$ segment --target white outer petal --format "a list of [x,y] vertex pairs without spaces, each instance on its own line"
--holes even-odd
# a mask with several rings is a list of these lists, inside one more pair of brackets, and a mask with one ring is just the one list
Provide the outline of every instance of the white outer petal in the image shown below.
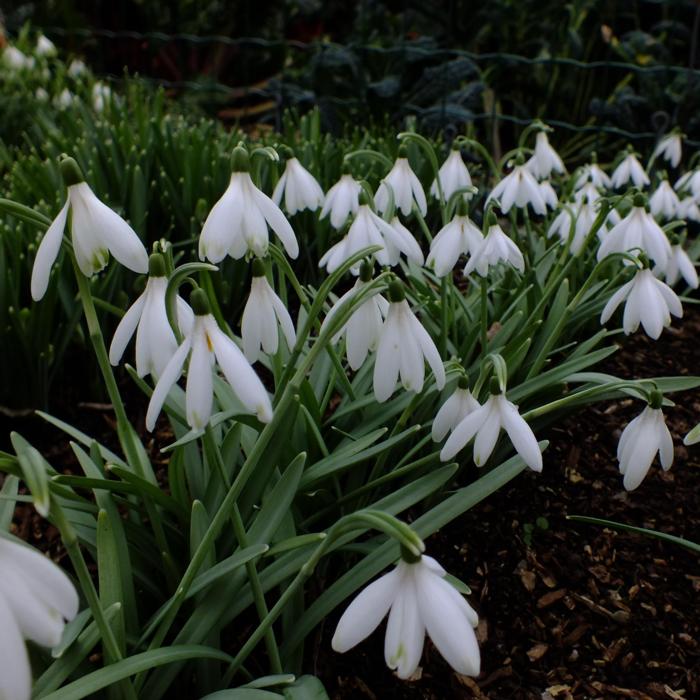
[[70,201],[67,199],[64,205],[43,236],[36,254],[32,270],[31,285],[31,295],[36,302],[43,297],[47,290],[52,267],[58,256],[66,223],[68,209]]
[[185,361],[190,350],[192,342],[192,335],[186,337],[173,356],[158,380],[148,406],[146,417],[146,427],[151,432],[155,426],[156,421],[169,392],[171,388],[179,378]]
[[283,245],[288,255],[294,259],[298,257],[299,251],[299,247],[293,230],[291,226],[284,215],[274,202],[261,191],[253,186],[253,198],[271,229],[276,233]]
[[517,452],[531,469],[538,472],[542,471],[543,464],[542,457],[536,437],[528,424],[520,415],[516,406],[503,396],[500,401],[501,422]]
[[110,363],[115,366],[118,365],[128,344],[136,329],[141,318],[146,299],[145,292],[140,295],[123,316],[115,331],[109,350],[109,355]]
[[0,697],[7,700],[30,700],[32,678],[28,655],[17,623],[8,604],[2,596],[0,596],[0,628],[2,632],[0,636]]

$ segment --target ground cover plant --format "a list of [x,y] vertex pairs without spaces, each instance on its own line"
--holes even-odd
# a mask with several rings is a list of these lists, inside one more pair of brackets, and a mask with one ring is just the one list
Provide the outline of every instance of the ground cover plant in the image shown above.
[[[543,471],[541,430],[592,403],[633,398],[639,411],[621,433],[618,454],[622,489],[639,489],[658,453],[663,470],[672,467],[674,447],[662,413],[672,394],[700,386],[697,376],[620,378],[599,369],[623,332],[658,339],[698,286],[692,228],[699,218],[700,177],[687,156],[683,167],[682,134],[671,130],[645,158],[626,149],[604,168],[594,160],[570,173],[549,143],[547,125],[536,121],[522,132],[519,145],[499,160],[467,133],[446,144],[410,131],[379,137],[358,130],[347,140],[321,135],[317,114],[306,117],[297,132],[256,138],[227,134],[204,121],[193,131],[164,117],[165,130],[144,110],[134,120],[94,121],[95,134],[57,138],[12,166],[12,189],[0,204],[15,232],[3,277],[16,299],[33,298],[30,316],[61,306],[89,343],[114,415],[114,447],[47,413],[39,414],[69,439],[77,468],[65,472],[50,464],[27,436],[12,432],[10,449],[0,454],[2,485],[0,559],[7,574],[0,582],[0,688],[6,697],[79,698],[102,693],[109,697],[308,698],[326,695],[318,679],[304,672],[305,640],[330,613],[345,607],[330,644],[342,654],[374,632],[386,615],[385,660],[401,680],[411,679],[420,664],[426,634],[456,673],[476,677],[484,666],[474,632],[479,617],[466,586],[429,555],[431,536],[528,469]],[[57,528],[70,561],[64,572],[8,534],[15,505],[28,501]],[[144,421],[130,411],[116,368],[123,364],[131,386],[149,399]],[[102,201],[106,190],[129,194],[128,221]],[[125,131],[117,142],[103,138],[116,124]],[[51,313],[35,327],[51,334]]]

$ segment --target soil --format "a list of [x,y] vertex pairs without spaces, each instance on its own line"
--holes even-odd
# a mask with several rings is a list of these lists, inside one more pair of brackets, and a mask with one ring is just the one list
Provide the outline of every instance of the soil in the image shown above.
[[[590,407],[550,431],[543,474],[528,471],[427,541],[428,552],[473,589],[469,600],[478,612],[483,673],[475,680],[455,674],[427,640],[417,679],[402,683],[385,667],[383,657],[383,624],[371,638],[343,656],[330,652],[330,640],[338,617],[328,620],[310,653],[308,669],[321,677],[332,699],[364,698],[533,700],[606,698],[659,699],[700,698],[700,559],[697,553],[668,542],[567,520],[566,515],[587,515],[652,529],[700,542],[700,448],[684,448],[681,438],[700,420],[700,391],[679,393],[677,406],[664,410],[675,443],[675,460],[670,472],[663,472],[656,460],[642,486],[630,493],[624,491],[615,456],[620,431],[644,407],[639,401],[623,401]],[[700,337],[700,312],[689,308],[680,330],[668,329],[656,343],[640,333],[632,337],[603,369],[627,378],[698,373],[698,352],[695,339]]]
[[[408,700],[445,700],[449,698],[563,700],[596,698],[681,699],[700,698],[700,559],[696,553],[667,542],[567,520],[566,515],[588,515],[654,529],[700,542],[700,448],[684,448],[682,438],[700,417],[700,390],[678,395],[679,404],[664,411],[675,443],[675,462],[670,472],[663,472],[656,461],[642,485],[631,494],[624,491],[614,455],[621,430],[643,407],[640,402],[622,401],[588,408],[549,432],[543,474],[527,472],[428,540],[428,552],[471,587],[470,602],[480,614],[479,635],[483,673],[475,680],[455,674],[427,640],[417,679],[405,683],[395,678],[383,662],[383,625],[371,638],[344,655],[334,654],[329,645],[340,609],[307,644],[306,670],[320,676],[333,700],[404,698]],[[698,373],[696,337],[700,337],[700,311],[689,307],[681,330],[668,329],[656,343],[637,333],[601,370],[628,377]],[[14,532],[70,567],[57,532],[27,504],[18,504]],[[11,421],[13,427],[32,440],[54,465],[73,461],[64,435],[32,416]],[[75,403],[71,396],[67,418],[107,442],[115,438],[110,406]],[[133,397],[129,405],[142,425],[144,397]]]

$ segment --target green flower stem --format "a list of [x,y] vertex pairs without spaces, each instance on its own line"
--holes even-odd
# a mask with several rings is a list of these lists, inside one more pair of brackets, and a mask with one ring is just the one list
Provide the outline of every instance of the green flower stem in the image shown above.
[[480,309],[481,313],[480,332],[480,342],[482,350],[481,357],[485,357],[488,351],[488,330],[487,326],[488,318],[488,277],[482,277],[481,280]]
[[[226,473],[222,455],[211,428],[208,424],[202,438],[207,457],[213,461],[225,487],[230,489],[230,483]],[[263,590],[254,561],[249,561],[245,565],[257,611],[261,622],[266,618],[269,613]],[[272,674],[279,674],[283,673],[278,646],[273,628],[269,627],[265,632],[265,642],[270,661]],[[235,502],[232,513],[232,522],[235,536],[242,550],[250,545],[238,505]]]
[[413,213],[417,221],[429,244],[432,243],[433,237],[425,220],[418,208],[414,206],[413,209]]
[[[111,662],[116,663],[123,658],[113,631],[105,616],[92,578],[80,548],[77,536],[72,526],[65,516],[62,509],[53,499],[51,505],[51,518],[59,531],[63,542],[79,581],[83,593],[86,599],[100,633],[105,652],[104,658],[107,663]],[[137,700],[137,696],[130,682],[126,679],[120,686],[126,697]]]
[[[70,252],[91,342],[93,346],[109,397],[115,412],[119,439],[127,460],[138,476],[156,485],[158,484],[149,465],[144,462],[141,451],[136,444],[136,433],[128,418],[111,366],[101,330],[90,288],[90,283],[78,267],[75,255]],[[158,510],[150,499],[144,495],[144,501],[158,547],[170,574],[178,575],[174,569],[173,560]]]

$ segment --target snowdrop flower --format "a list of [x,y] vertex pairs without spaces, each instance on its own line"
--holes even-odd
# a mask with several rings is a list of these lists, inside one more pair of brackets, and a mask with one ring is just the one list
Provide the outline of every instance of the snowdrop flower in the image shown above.
[[671,435],[665,423],[664,416],[661,408],[663,398],[660,391],[654,391],[649,404],[645,408],[640,415],[633,419],[626,427],[622,433],[619,441],[617,451],[620,473],[624,476],[623,483],[625,489],[629,491],[636,489],[645,478],[658,451],[662,467],[666,471],[673,465],[674,449]]
[[560,157],[549,142],[545,131],[538,131],[536,138],[536,143],[533,155],[526,163],[527,169],[539,180],[548,178],[552,172],[561,173],[566,172],[565,167]]
[[48,228],[38,248],[33,267],[31,282],[31,295],[36,302],[43,297],[47,289],[52,265],[58,256],[69,209],[71,210],[71,237],[76,261],[82,273],[89,277],[103,269],[108,261],[110,253],[123,265],[138,273],[146,273],[148,269],[148,254],[137,234],[121,217],[100,201],[84,181],[82,173],[74,159],[66,158],[61,161],[60,167],[68,189],[66,203]]
[[653,158],[661,157],[670,163],[671,166],[675,168],[679,165],[681,157],[681,134],[675,130],[661,139],[658,143],[653,153]]
[[501,428],[505,429],[514,447],[529,468],[540,473],[543,466],[542,457],[536,437],[526,421],[520,416],[517,406],[508,400],[504,393],[499,393],[498,387],[492,385],[492,393],[488,400],[481,406],[467,415],[453,430],[440,453],[440,460],[449,461],[468,444],[471,439],[475,437],[474,446],[474,462],[479,467],[484,465],[492,453],[497,441]]
[[467,210],[464,200],[460,200],[456,213],[452,221],[442,228],[431,242],[430,251],[426,263],[428,267],[434,269],[436,276],[443,277],[450,273],[461,255],[473,254],[484,240],[482,234],[478,227],[467,217]]
[[682,276],[690,288],[697,289],[699,285],[699,281],[695,266],[680,244],[674,244],[671,249],[671,254],[663,274],[668,285],[675,285]]
[[579,205],[586,203],[591,204],[598,201],[601,197],[600,191],[598,189],[592,182],[587,182],[574,192],[574,201]]
[[285,208],[290,216],[305,209],[313,211],[322,206],[324,201],[324,194],[321,187],[311,173],[303,167],[298,159],[290,152],[285,167],[284,172],[280,178],[273,192],[272,200],[279,207],[284,194]]
[[362,189],[360,183],[355,180],[349,172],[344,172],[338,182],[330,188],[326,195],[324,204],[320,216],[321,220],[330,214],[330,221],[332,226],[337,229],[342,228],[350,214],[355,214],[358,210],[360,193]]
[[242,315],[241,328],[242,343],[245,356],[249,362],[253,363],[259,359],[261,349],[268,354],[275,354],[278,349],[278,324],[282,331],[289,349],[293,348],[296,342],[296,336],[293,322],[287,309],[271,287],[265,275],[264,263],[256,258],[252,264],[252,276],[251,291]]
[[535,178],[525,165],[516,165],[511,172],[500,181],[488,196],[487,203],[493,199],[499,199],[501,211],[506,214],[514,204],[517,208],[524,208],[531,205],[536,214],[546,214],[546,204]]
[[204,292],[198,288],[192,294],[190,300],[195,316],[191,329],[166,366],[155,387],[146,413],[146,426],[149,431],[153,430],[158,416],[170,390],[180,377],[185,361],[189,355],[189,364],[185,395],[186,419],[192,429],[203,429],[209,421],[213,402],[213,375],[216,362],[227,381],[245,408],[256,415],[261,422],[268,423],[272,417],[271,403],[266,389],[234,341],[223,332],[210,312],[209,302]]
[[663,271],[671,254],[670,244],[665,233],[645,208],[645,200],[644,195],[638,193],[634,198],[632,208],[628,214],[605,235],[599,248],[597,255],[599,261],[610,254],[638,250],[648,255]]
[[679,208],[680,200],[668,181],[664,178],[660,183],[650,198],[649,203],[652,214],[658,219],[670,220],[676,218]]
[[375,396],[378,402],[384,402],[392,395],[399,377],[404,389],[418,393],[422,390],[424,382],[424,361],[427,361],[434,374],[436,385],[441,391],[445,383],[445,372],[438,350],[427,332],[410,309],[401,282],[393,281],[389,288],[389,307],[381,332],[376,355],[373,382]]
[[106,104],[109,104],[112,95],[111,88],[103,83],[98,81],[93,86],[91,92],[93,109],[100,114],[104,109]]
[[84,62],[78,59],[73,59],[69,65],[67,70],[68,74],[71,78],[77,78],[86,73],[87,68]]
[[218,264],[227,255],[239,260],[250,251],[259,257],[264,257],[267,253],[269,244],[268,225],[277,234],[290,258],[296,258],[300,250],[294,233],[289,223],[277,205],[266,195],[254,185],[249,172],[249,157],[245,148],[237,145],[232,154],[232,172],[228,188],[212,208],[203,226],[199,242],[199,257]]
[[492,217],[487,235],[472,254],[464,270],[464,274],[468,275],[475,270],[484,278],[488,275],[489,268],[497,265],[502,262],[511,265],[520,272],[524,272],[524,259],[522,253],[513,241],[507,236],[496,222],[495,217]]
[[[418,265],[422,265],[424,261],[423,254],[416,240],[404,226],[394,226],[387,222],[372,211],[363,194],[357,213],[346,235],[323,255],[319,262],[319,267],[325,267],[330,274],[352,256],[367,247],[375,244],[383,247],[373,255],[381,266],[393,266],[397,264],[401,253]],[[359,274],[359,264],[351,269],[353,274]]]
[[664,327],[668,327],[671,322],[671,314],[679,318],[683,315],[682,306],[680,300],[670,287],[656,278],[650,269],[639,269],[632,280],[624,285],[612,295],[603,310],[600,321],[603,325],[609,320],[619,305],[626,300],[623,318],[623,332],[628,335],[636,331],[641,323],[647,335],[655,340],[659,338]]
[[678,218],[688,220],[692,220],[700,223],[700,209],[692,195],[683,199],[679,200],[677,211]]
[[75,95],[67,88],[64,88],[58,96],[54,100],[55,106],[59,109],[64,110],[70,107],[76,99]]
[[688,190],[696,200],[700,200],[700,169],[692,170],[686,173],[679,178],[674,185],[674,189],[679,192]]
[[574,189],[579,189],[589,182],[597,188],[608,189],[612,188],[612,182],[610,178],[600,167],[595,160],[593,162],[584,166],[581,171],[574,185]]
[[545,205],[551,209],[556,209],[558,205],[558,197],[550,182],[547,180],[540,182],[538,186]]
[[621,161],[612,174],[611,182],[613,187],[617,189],[622,187],[630,182],[636,187],[640,188],[649,185],[650,181],[648,176],[632,151],[630,151],[625,158]]
[[369,636],[378,626],[384,617],[389,614],[385,639],[385,660],[389,668],[395,670],[399,678],[408,679],[416,672],[420,661],[426,632],[440,653],[456,672],[476,677],[480,671],[480,654],[474,630],[478,623],[477,614],[458,591],[445,579],[446,571],[431,557],[421,554],[418,558],[410,557],[401,560],[394,569],[369,585],[353,600],[340,619],[331,643],[335,651],[344,653]]
[[[139,378],[150,374],[157,379],[162,373],[177,349],[177,341],[168,319],[166,308],[166,292],[168,283],[163,256],[157,253],[150,256],[149,263],[149,277],[144,291],[136,300],[122,318],[114,334],[109,351],[109,358],[112,365],[118,365],[131,338],[136,332],[136,368]],[[176,300],[177,323],[181,333],[186,336],[190,331],[193,321],[193,314],[188,304],[177,295]]]
[[410,166],[407,156],[407,150],[405,146],[400,146],[396,161],[390,171],[384,178],[377,189],[374,200],[377,211],[381,214],[385,213],[389,207],[390,198],[388,188],[389,186],[393,192],[395,207],[406,216],[410,215],[414,200],[421,215],[425,216],[427,212],[427,204],[422,185]]
[[573,255],[578,255],[583,248],[584,242],[594,223],[597,216],[596,205],[592,203],[584,202],[579,205],[577,212],[572,212],[566,208],[561,211],[552,223],[548,232],[548,237],[558,235],[563,245],[568,242],[571,230],[572,214],[574,215],[574,235],[570,246],[570,250]]
[[35,97],[38,101],[43,102],[48,102],[49,98],[49,94],[44,88],[38,87],[35,92]]
[[71,581],[56,564],[36,550],[1,536],[0,541],[0,646],[0,697],[10,700],[29,700],[31,693],[32,674],[24,640],[30,640],[42,646],[52,648],[57,646],[61,640],[66,620],[71,620],[77,615],[79,604],[78,595]]
[[13,46],[7,45],[2,53],[2,57],[3,61],[7,67],[13,70],[20,70],[31,67],[32,63],[31,59],[25,55],[22,51]]
[[[437,178],[433,182],[430,189],[430,193],[435,199],[439,198],[438,179],[442,189],[445,201],[449,201],[450,197],[457,191],[472,186],[472,180],[467,167],[463,162],[460,150],[454,145],[449,155],[439,170]],[[465,192],[462,197],[467,200],[471,199],[474,193],[470,192]]]
[[446,435],[454,429],[463,419],[480,407],[479,403],[472,395],[468,387],[468,379],[464,376],[460,376],[457,388],[441,407],[435,417],[432,427],[432,439],[436,442],[442,441]]
[[56,48],[53,42],[44,35],[42,34],[37,38],[36,47],[35,51],[37,55],[42,56],[53,56],[56,52]]
[[[376,350],[380,337],[383,324],[388,312],[389,304],[381,294],[374,294],[355,309],[349,319],[337,332],[332,339],[332,344],[337,344],[344,334],[346,339],[346,351],[348,363],[352,370],[357,371],[363,364],[369,352]],[[322,333],[344,304],[359,294],[364,287],[372,280],[372,264],[364,261],[360,270],[360,275],[351,289],[340,297],[331,308],[321,326]]]

